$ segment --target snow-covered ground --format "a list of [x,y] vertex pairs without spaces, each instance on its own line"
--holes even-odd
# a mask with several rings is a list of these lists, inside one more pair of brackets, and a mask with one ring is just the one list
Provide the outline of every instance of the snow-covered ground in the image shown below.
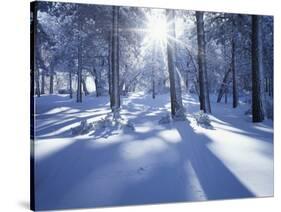
[[135,130],[117,130],[106,129],[98,131],[92,131],[85,135],[73,136],[71,132],[71,128],[78,126],[81,121],[95,122],[106,116],[110,112],[108,97],[86,97],[83,103],[77,103],[66,96],[60,95],[43,96],[36,99],[35,181],[36,191],[36,209],[53,209],[90,207],[171,202],[207,200],[235,198],[273,196],[273,128],[271,119],[261,123],[252,123],[250,117],[243,115],[250,105],[240,104],[237,109],[232,109],[230,105],[212,103],[212,121],[213,129],[208,129],[198,126],[194,118],[193,114],[199,110],[199,104],[195,96],[184,95],[183,99],[188,120],[165,124],[157,124],[161,118],[169,113],[169,95],[158,95],[154,101],[151,96],[138,93],[122,99],[122,108],[121,115],[131,121],[135,125]]

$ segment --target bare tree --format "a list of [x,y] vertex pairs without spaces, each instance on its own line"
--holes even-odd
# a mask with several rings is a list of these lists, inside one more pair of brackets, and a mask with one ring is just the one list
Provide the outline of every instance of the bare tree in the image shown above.
[[[170,85],[171,108],[172,118],[176,120],[179,120],[184,119],[184,110],[182,102],[181,89],[181,85],[179,76],[179,72],[176,70],[175,59],[175,43],[172,39],[168,39],[170,40],[167,40],[167,56],[168,66]],[[167,21],[169,24],[167,31],[168,29],[168,36],[174,38],[175,36],[175,23],[174,10],[167,9],[166,11],[166,15]]]
[[72,72],[70,69],[69,74],[69,96],[72,100],[73,97],[72,88]]
[[261,21],[261,17],[257,16],[258,15],[253,15],[252,18],[252,118],[253,122],[262,122],[264,119],[265,114],[264,111],[263,92],[262,88],[263,78],[262,70],[263,72],[263,67],[262,42]]
[[114,114],[118,112],[120,108],[120,103],[119,82],[119,28],[118,24],[119,14],[119,6],[113,6],[113,11],[112,17],[113,15],[112,28],[112,34],[111,32],[112,37],[111,42],[112,40],[111,48],[112,46],[111,55],[111,64],[110,83],[112,83],[111,87],[110,98],[110,103],[112,111]]
[[197,35],[198,47],[198,61],[199,81],[199,91],[200,109],[207,113],[211,113],[210,101],[209,97],[208,80],[206,66],[206,61],[205,38],[204,25],[203,16],[203,12],[196,12]]
[[78,59],[77,78],[77,97],[76,101],[81,103],[82,101],[82,33],[82,19],[81,14],[82,16],[80,9],[78,5],[78,24],[78,49],[77,53]]
[[236,17],[235,14],[232,18],[232,32],[231,49],[231,61],[232,79],[232,84],[233,104],[233,108],[236,108],[238,105],[238,93],[237,88],[236,71],[235,61],[236,45],[236,38],[235,40],[236,34],[236,22],[235,22]]
[[33,50],[31,50],[31,58],[30,56],[31,62],[31,74],[32,80],[31,78],[32,83],[31,86],[32,92],[34,88],[34,81],[35,83],[35,95],[36,93],[37,97],[40,97],[40,93],[39,74],[38,61],[37,57],[38,53],[37,36],[38,28],[37,30],[38,25],[37,14],[37,10],[35,9],[35,5],[33,5],[34,8],[32,9],[33,19],[31,23],[31,37],[30,35],[31,43],[31,48],[33,48]]
[[226,72],[223,78],[223,80],[220,87],[218,96],[217,101],[218,104],[221,100],[223,96],[223,95],[227,95],[226,92],[228,89],[227,90],[228,84],[228,77],[231,71],[230,67]]

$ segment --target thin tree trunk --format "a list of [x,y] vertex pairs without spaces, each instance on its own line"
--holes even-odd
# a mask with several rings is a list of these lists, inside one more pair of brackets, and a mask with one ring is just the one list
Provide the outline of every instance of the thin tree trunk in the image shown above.
[[41,76],[41,94],[45,94],[45,71],[42,71]]
[[35,92],[38,97],[40,97],[40,88],[39,75],[39,71],[37,67],[39,66],[37,64],[35,67],[34,73],[35,71],[35,82],[36,80],[35,85]]
[[228,70],[225,74],[219,90],[218,98],[217,99],[217,103],[221,102],[221,100],[223,96],[227,86],[227,80],[229,75],[231,71],[231,69],[228,69]]
[[73,97],[72,88],[72,73],[73,72],[69,71],[69,96],[72,100]]
[[119,111],[120,107],[120,101],[119,82],[119,25],[119,19],[119,6],[113,6],[113,13],[112,38],[112,42],[111,61],[111,78],[112,88],[110,101],[111,105],[112,113],[113,111],[114,115]]
[[[167,55],[168,67],[170,83],[170,90],[171,104],[171,108],[172,118],[175,120],[180,120],[184,119],[184,110],[182,102],[181,89],[181,85],[178,71],[176,70],[175,63],[175,50],[176,52],[175,45],[175,41],[171,40],[170,39],[167,43]],[[175,25],[174,10],[168,9],[166,11],[167,23],[169,23],[168,32],[168,36],[175,38]]]
[[[206,108],[207,106],[207,112],[210,113],[211,113],[211,107],[209,93],[209,84],[207,70],[206,66],[206,62],[205,62],[204,75],[204,79],[205,83],[206,93],[205,98],[206,98],[205,102],[207,103]],[[206,59],[204,60],[206,61]],[[204,48],[205,50],[205,47]]]
[[[108,34],[108,59],[107,57],[108,61],[108,82],[109,88],[108,92],[111,99],[112,91],[112,86],[113,82],[112,84],[111,68],[111,64],[112,48],[112,30],[110,30],[110,32]],[[113,23],[111,24],[113,25]],[[111,27],[113,28],[113,26]]]
[[265,114],[264,111],[263,94],[261,83],[262,85],[262,71],[263,67],[262,54],[262,44],[261,23],[261,19],[258,15],[253,15],[252,18],[252,118],[253,122],[262,122],[264,119]]
[[31,50],[30,60],[31,68],[31,94],[35,95],[36,93],[37,97],[40,97],[40,90],[39,77],[38,60],[38,56],[39,50],[38,52],[37,37],[38,28],[37,11],[36,4],[33,4],[32,8],[33,18],[31,28],[31,38],[30,36],[31,41],[30,44],[32,49],[34,50]]
[[205,36],[204,29],[203,12],[196,12],[197,33],[198,49],[198,54],[199,84],[199,91],[200,109],[207,113],[211,113],[211,110],[209,97],[208,80],[206,68],[206,64],[205,45]]
[[[90,72],[94,78],[95,85],[96,95],[97,97],[102,96],[102,94],[103,88],[101,82],[101,73],[99,72],[94,68],[92,69],[94,70]],[[108,72],[109,76],[107,77],[110,77],[110,72],[109,74]],[[110,83],[109,86],[111,87]]]
[[185,84],[186,90],[186,92],[190,92],[189,91],[188,85],[189,87],[188,81],[188,77],[186,76]]
[[265,92],[268,93],[269,91],[269,79],[267,76],[265,79],[265,85],[266,83],[265,88]]
[[232,77],[232,83],[233,87],[232,85],[233,90],[232,88],[233,98],[233,108],[236,108],[238,105],[238,101],[237,86],[236,75],[235,58],[235,42],[233,37],[232,42],[232,52],[231,61]]
[[156,96],[155,91],[155,81],[153,78],[152,83],[152,97],[154,100]]
[[89,91],[88,91],[85,79],[82,79],[82,86],[85,96],[89,95]]
[[50,80],[49,93],[52,94],[53,94],[54,90],[53,91],[54,83],[54,76],[53,69],[53,65],[51,65],[50,76]]
[[225,95],[225,104],[227,104],[228,90],[228,88],[226,84],[224,95]]
[[273,88],[272,84],[273,86],[272,80],[273,79],[269,77],[268,80],[268,87],[269,89],[268,90],[269,96],[273,96],[272,93]]
[[152,68],[152,97],[154,100],[156,95],[155,92],[155,74],[154,63],[154,59],[155,55],[156,54],[152,55],[152,61],[153,59],[152,64],[153,67]]
[[78,26],[79,30],[78,35],[78,62],[77,79],[77,99],[76,101],[80,103],[82,102],[82,39],[81,35],[82,27],[81,12],[78,5]]

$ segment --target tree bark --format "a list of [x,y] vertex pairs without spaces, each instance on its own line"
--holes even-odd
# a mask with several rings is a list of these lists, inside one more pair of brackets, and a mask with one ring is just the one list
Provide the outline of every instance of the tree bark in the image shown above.
[[112,111],[114,114],[119,111],[120,107],[120,102],[119,81],[119,25],[119,19],[119,6],[113,6],[112,35],[112,40],[111,61],[111,72],[110,77],[111,75],[111,81],[112,85],[110,94],[110,102]]
[[156,96],[155,91],[155,81],[153,78],[152,83],[152,97],[154,100]]
[[[179,120],[184,119],[184,110],[182,102],[181,89],[181,85],[178,71],[176,70],[175,63],[175,51],[176,51],[175,47],[175,43],[176,42],[171,39],[170,38],[167,42],[167,56],[168,68],[170,83],[170,90],[171,106],[171,110],[172,118],[175,120]],[[168,9],[166,11],[167,23],[169,23],[169,26],[167,30],[168,36],[174,38],[175,36],[175,25],[174,10]]]
[[227,99],[228,95],[228,88],[226,84],[224,95],[225,95],[225,104],[227,104],[227,101],[228,97]]
[[256,15],[252,15],[252,118],[253,122],[262,122],[264,119],[265,114],[264,111],[263,93],[261,83],[262,85],[262,71],[263,67],[262,54],[262,42],[261,21],[261,17]]
[[39,71],[37,67],[39,66],[37,65],[36,64],[34,72],[35,74],[35,92],[38,98],[39,96],[40,98],[40,88],[39,75]]
[[269,86],[268,84],[269,89],[268,90],[269,96],[273,96],[273,91],[272,93],[273,89],[273,81],[271,77],[270,79],[269,77],[268,82]]
[[265,92],[268,93],[269,91],[269,79],[267,76],[265,79],[265,85],[266,83],[265,88]]
[[[155,99],[156,94],[155,93],[155,71],[154,66],[154,62],[153,60],[152,62],[152,67],[153,65],[152,70],[152,99]],[[153,58],[154,61],[155,54],[151,57]]]
[[54,77],[53,68],[51,64],[50,77],[50,83],[49,90],[49,94],[53,94],[54,90],[53,91],[54,83]]
[[69,73],[69,96],[72,100],[73,97],[72,88],[72,74],[70,70]]
[[41,94],[45,94],[45,71],[42,71],[41,76]]
[[[94,67],[93,69],[94,70],[90,72],[94,78],[95,85],[96,95],[97,97],[102,96],[103,88],[101,82],[101,72],[97,71]],[[110,87],[112,86],[109,83]],[[110,73],[109,74],[110,76]]]
[[77,78],[77,97],[76,101],[80,103],[82,102],[82,39],[81,35],[82,29],[82,19],[81,15],[82,15],[78,5],[78,29],[79,27],[78,36],[78,56],[78,61]]
[[232,88],[233,98],[233,108],[236,108],[238,106],[238,102],[237,85],[236,75],[235,58],[235,41],[233,37],[232,40],[232,46],[231,61],[232,77],[232,83],[233,87],[232,85],[233,90]]
[[88,91],[85,79],[82,79],[82,86],[85,96],[89,95],[89,91]]
[[199,94],[200,106],[200,110],[202,110],[206,113],[211,113],[211,110],[209,97],[208,80],[206,66],[205,42],[204,24],[203,17],[203,12],[196,12],[197,33],[198,49],[198,62],[199,82]]
[[30,60],[31,68],[31,94],[36,94],[38,98],[39,96],[40,98],[40,86],[39,81],[38,56],[39,53],[37,44],[38,40],[37,36],[38,30],[37,10],[37,9],[34,3],[32,10],[33,15],[33,19],[31,23],[31,31],[30,44],[32,49],[33,47],[33,50],[31,50]]
[[225,74],[219,90],[219,93],[217,99],[217,103],[221,102],[221,100],[226,90],[227,86],[227,80],[229,75],[231,71],[231,69],[228,69],[228,70]]
[[[112,30],[110,30],[110,32],[108,34],[108,58],[107,56],[108,62],[108,84],[109,88],[108,93],[111,99],[112,91],[112,86],[113,82],[112,84],[111,69],[111,63],[112,47]],[[112,24],[113,26],[113,23]]]

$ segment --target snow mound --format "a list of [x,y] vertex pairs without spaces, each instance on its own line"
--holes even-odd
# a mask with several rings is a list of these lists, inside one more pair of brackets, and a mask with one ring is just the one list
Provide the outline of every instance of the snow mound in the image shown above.
[[127,132],[130,131],[135,131],[135,128],[133,124],[128,120],[120,116],[119,111],[114,111],[116,112],[110,113],[105,117],[95,122],[89,123],[85,120],[81,121],[79,125],[77,127],[71,128],[71,133],[73,136],[84,135],[89,133],[91,132],[93,133],[89,135],[94,135],[100,137],[107,137],[110,135],[115,134],[119,134],[116,132],[121,131]]
[[135,130],[135,128],[133,124],[130,121],[120,117],[117,118],[113,116],[115,115],[109,114],[109,115],[104,118],[103,118],[98,121],[94,123],[94,129],[97,130],[109,128],[112,128],[117,130],[124,129],[129,129],[133,131]]
[[119,111],[114,111],[116,112],[110,113],[105,117],[93,123],[93,128],[94,132],[90,135],[94,135],[95,137],[99,137],[108,138],[110,135],[119,134],[123,131],[124,132],[130,132],[135,131],[135,128],[133,124],[128,120],[120,116]]
[[197,123],[197,125],[202,127],[205,128],[209,129],[213,129],[213,126],[211,124],[211,120],[208,115],[209,114],[204,113],[201,109],[200,111],[194,114],[194,117]]
[[79,126],[72,128],[71,129],[71,134],[75,136],[76,135],[81,135],[89,133],[93,128],[93,124],[92,123],[88,123],[87,120],[82,120],[84,121],[81,121]]

